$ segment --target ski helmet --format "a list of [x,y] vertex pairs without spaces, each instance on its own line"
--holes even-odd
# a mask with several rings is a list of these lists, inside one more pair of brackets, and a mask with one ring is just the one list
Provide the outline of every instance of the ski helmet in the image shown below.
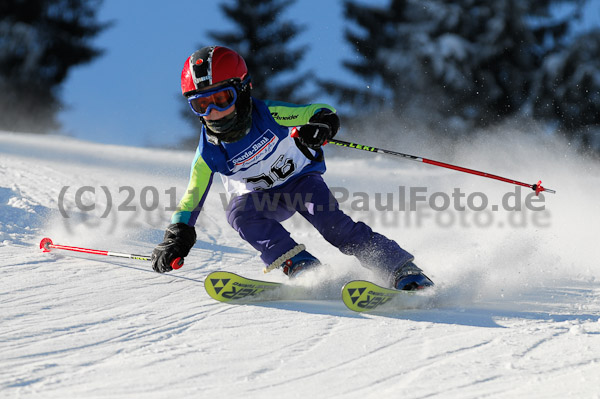
[[181,76],[181,84],[182,94],[187,97],[217,88],[230,86],[236,91],[237,97],[234,112],[221,119],[209,121],[199,117],[207,129],[207,135],[210,142],[217,145],[220,141],[227,142],[234,142],[239,140],[247,134],[251,126],[251,117],[252,109],[250,96],[251,88],[251,81],[245,61],[241,56],[231,49],[220,46],[210,46],[198,50],[188,57],[184,65]]

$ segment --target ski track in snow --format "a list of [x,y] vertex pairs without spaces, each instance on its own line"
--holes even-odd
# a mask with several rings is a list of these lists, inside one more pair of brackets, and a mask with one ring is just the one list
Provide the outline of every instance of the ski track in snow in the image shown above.
[[[417,262],[436,283],[437,287],[411,309],[360,315],[348,310],[337,296],[343,282],[355,278],[379,278],[330,246],[298,217],[284,223],[294,236],[330,266],[298,283],[311,287],[311,298],[244,305],[228,305],[212,301],[203,290],[204,277],[214,270],[227,270],[253,277],[285,282],[279,270],[263,276],[258,255],[227,225],[219,192],[224,191],[217,178],[197,226],[198,241],[182,269],[162,276],[151,271],[148,262],[55,251],[43,254],[39,249],[40,238],[50,236],[55,243],[147,255],[160,240],[171,213],[164,208],[171,202],[166,190],[176,186],[180,195],[185,187],[193,153],[100,145],[61,137],[0,134],[0,318],[0,397],[90,398],[142,397],[146,398],[183,397],[377,398],[382,397],[423,398],[600,398],[600,252],[597,245],[600,222],[598,165],[582,160],[569,149],[551,141],[540,146],[550,156],[533,159],[524,156],[530,147],[526,137],[520,146],[502,139],[476,140],[450,156],[438,147],[423,148],[446,161],[507,176],[544,177],[544,183],[559,193],[544,197],[551,226],[532,225],[475,227],[436,225],[434,212],[418,226],[416,221],[400,226],[383,219],[372,203],[369,211],[357,212],[351,206],[351,199],[341,204],[354,217],[371,223],[375,229],[391,236],[417,256]],[[460,187],[466,193],[481,191],[495,202],[512,187],[451,171],[367,154],[357,154],[329,148],[327,181],[331,186],[347,188],[350,193],[396,193],[399,187],[428,187],[428,194]],[[142,211],[140,192],[155,186],[161,203],[157,210]],[[81,187],[95,187],[80,198],[84,204],[97,206],[90,212],[77,209],[76,190]],[[129,191],[133,189],[135,211],[118,211]],[[403,212],[390,214],[406,223]],[[104,196],[103,185],[113,198]]]

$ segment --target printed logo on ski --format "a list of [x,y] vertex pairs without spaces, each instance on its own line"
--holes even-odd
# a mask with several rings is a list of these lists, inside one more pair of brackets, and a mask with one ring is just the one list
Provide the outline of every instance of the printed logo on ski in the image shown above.
[[[370,290],[365,293],[366,287],[360,288],[349,288],[348,291],[352,303],[359,307],[363,309],[373,309],[386,303],[392,299],[392,295],[386,295],[382,293],[374,292]],[[364,300],[358,301],[364,295],[362,294],[366,295]]]
[[214,289],[216,294],[218,295],[221,291],[228,283],[231,280],[229,279],[210,279],[212,285]]
[[228,300],[237,300],[242,299],[248,296],[256,295],[264,290],[264,287],[259,286],[252,284],[245,284],[237,282],[233,282],[230,290],[223,290],[229,283],[231,279],[209,279],[215,291],[216,295]]

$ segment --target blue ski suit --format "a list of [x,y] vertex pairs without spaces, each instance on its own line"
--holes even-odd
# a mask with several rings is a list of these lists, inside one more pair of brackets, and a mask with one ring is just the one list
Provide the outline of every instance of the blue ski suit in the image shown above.
[[363,222],[355,222],[339,208],[339,204],[321,177],[326,168],[321,152],[303,148],[290,135],[291,128],[306,124],[313,115],[322,109],[336,110],[325,104],[311,104],[301,105],[252,99],[252,126],[248,134],[237,142],[213,144],[208,140],[204,126],[192,166],[187,192],[180,202],[178,210],[172,216],[171,223],[184,223],[194,226],[212,183],[214,173],[218,172],[228,193],[234,196],[227,209],[227,220],[243,239],[260,252],[263,262],[268,266],[285,253],[298,245],[280,223],[297,212],[313,225],[326,240],[345,254],[356,256],[363,266],[376,269],[390,277],[398,267],[413,259],[412,255],[400,247],[397,243],[374,231]]

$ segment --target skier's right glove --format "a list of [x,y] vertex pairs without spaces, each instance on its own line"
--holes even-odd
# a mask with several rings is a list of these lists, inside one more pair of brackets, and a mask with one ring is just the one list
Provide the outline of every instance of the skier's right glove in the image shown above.
[[184,223],[170,224],[165,231],[164,240],[161,244],[157,245],[152,254],[151,260],[153,270],[160,273],[168,272],[173,270],[172,263],[175,259],[180,258],[181,260],[188,255],[196,240],[196,233],[194,228]]

